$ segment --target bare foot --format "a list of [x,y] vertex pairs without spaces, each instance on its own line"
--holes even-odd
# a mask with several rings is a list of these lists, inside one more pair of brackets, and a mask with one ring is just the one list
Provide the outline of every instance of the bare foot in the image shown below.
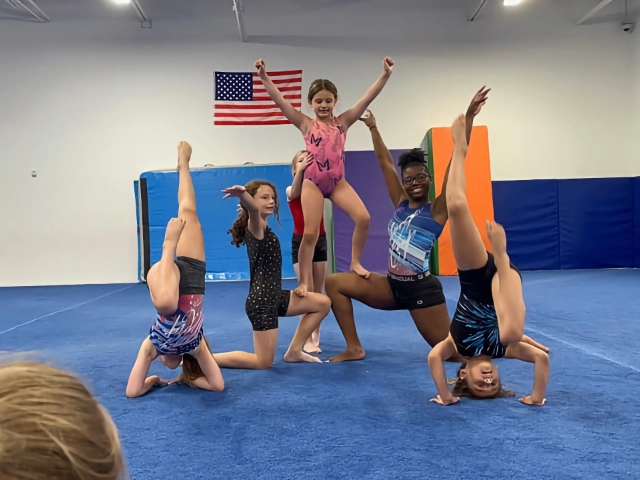
[[359,349],[346,350],[340,354],[329,359],[329,362],[335,363],[347,361],[356,361],[364,359],[365,355],[365,351],[361,348],[357,348]]
[[486,228],[488,239],[492,247],[493,253],[496,258],[503,255],[507,253],[506,246],[507,241],[506,238],[506,234],[503,226],[493,221],[486,220]]
[[188,167],[192,152],[192,148],[188,142],[182,140],[178,146],[178,170],[182,164]]
[[305,297],[308,290],[308,288],[306,284],[302,284],[302,282],[294,291],[294,293],[300,297]]
[[529,337],[525,335],[524,334],[521,341],[528,344],[533,346],[545,352],[545,353],[549,353],[550,349],[547,347],[537,342]]
[[370,277],[370,272],[364,268],[361,264],[357,263],[352,263],[351,266],[351,271],[355,272],[355,273],[364,278],[367,279]]
[[317,344],[310,340],[309,341],[308,339],[303,348],[303,351],[312,354],[317,354],[322,353],[322,351]]
[[288,351],[284,356],[284,361],[291,363],[302,362],[319,363],[323,363],[320,359],[312,356],[302,351],[298,352],[294,352]]
[[168,223],[165,234],[164,242],[170,244],[177,245],[185,225],[184,219],[178,218],[172,218]]

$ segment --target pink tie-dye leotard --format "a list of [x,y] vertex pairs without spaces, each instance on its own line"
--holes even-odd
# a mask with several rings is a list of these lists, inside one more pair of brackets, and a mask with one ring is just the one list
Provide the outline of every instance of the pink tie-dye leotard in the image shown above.
[[311,128],[305,137],[307,151],[314,156],[314,162],[304,171],[304,178],[310,180],[319,187],[325,198],[329,198],[338,182],[344,177],[344,148],[346,140],[346,131],[336,118],[331,125],[326,125],[314,120]]

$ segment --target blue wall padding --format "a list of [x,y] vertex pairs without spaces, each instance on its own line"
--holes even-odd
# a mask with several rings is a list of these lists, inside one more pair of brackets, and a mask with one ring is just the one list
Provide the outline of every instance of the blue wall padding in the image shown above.
[[558,221],[559,212],[558,203],[558,180],[528,180],[526,181],[492,181],[495,220],[504,226],[507,237],[507,249],[512,262],[521,270],[556,270],[560,268],[559,232]]
[[633,206],[634,220],[634,268],[640,268],[640,177],[636,177],[633,179],[634,191],[634,202]]
[[634,179],[630,178],[598,178],[596,179],[578,179],[558,180],[558,187],[560,239],[561,269],[631,268],[634,264],[633,243],[633,194]]
[[141,226],[139,202],[139,180],[134,180],[134,191],[136,219],[137,231],[138,253],[138,260],[137,271],[139,275],[142,267],[142,253],[139,247],[140,243],[141,230]]
[[[245,247],[236,248],[231,242],[231,235],[227,233],[236,219],[238,200],[234,198],[223,199],[222,189],[235,185],[244,185],[254,179],[264,179],[276,185],[280,208],[281,227],[273,216],[269,217],[269,224],[280,240],[283,259],[283,278],[296,278],[291,259],[291,239],[293,232],[293,220],[287,204],[285,190],[292,182],[291,165],[283,165],[241,166],[199,169],[194,169],[191,173],[195,191],[198,214],[205,241],[205,251],[207,267],[207,280],[246,280],[250,278],[248,258]],[[147,192],[149,219],[149,234],[151,265],[160,259],[165,230],[169,219],[177,215],[178,172],[146,172],[141,175],[147,182]]]

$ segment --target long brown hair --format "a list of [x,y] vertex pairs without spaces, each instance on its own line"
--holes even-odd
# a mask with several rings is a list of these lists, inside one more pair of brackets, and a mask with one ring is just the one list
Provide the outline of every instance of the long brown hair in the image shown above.
[[454,384],[452,395],[458,397],[464,397],[476,400],[492,399],[499,398],[506,398],[515,396],[515,391],[504,389],[501,383],[499,383],[499,390],[493,396],[480,397],[474,394],[468,385],[465,378],[460,378],[460,371],[466,368],[466,363],[462,363],[457,374],[457,378],[448,382],[450,384]]
[[[248,225],[248,212],[245,207],[241,205],[241,210],[231,229],[226,232],[232,235],[232,239],[231,243],[239,247],[244,244],[244,239]],[[245,188],[248,194],[254,197],[260,187],[264,185],[268,186],[274,191],[275,206],[274,211],[278,223],[280,223],[279,212],[279,204],[276,186],[265,180],[259,180],[253,180],[246,184]]]
[[[182,358],[182,372],[180,378],[180,382],[193,388],[196,379],[205,376],[197,360],[192,355],[184,354]],[[205,336],[203,334],[202,341],[210,353],[210,348]]]
[[77,480],[116,480],[126,474],[117,429],[106,409],[95,399],[79,378],[71,373],[35,361],[18,361],[0,366],[0,478],[39,480],[58,478]]
[[334,83],[329,80],[325,79],[317,79],[312,82],[308,94],[308,101],[312,102],[314,96],[324,90],[326,90],[334,95],[336,103],[338,99],[338,92],[336,87]]

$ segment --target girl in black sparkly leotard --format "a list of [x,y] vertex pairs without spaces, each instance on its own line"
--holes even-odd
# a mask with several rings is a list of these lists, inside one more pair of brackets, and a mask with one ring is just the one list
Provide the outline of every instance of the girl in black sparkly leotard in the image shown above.
[[282,255],[278,238],[268,225],[267,218],[274,213],[278,216],[278,200],[275,186],[266,181],[254,180],[244,186],[235,186],[224,190],[226,197],[238,197],[241,204],[241,210],[238,218],[229,232],[233,237],[232,243],[238,247],[242,244],[246,244],[250,265],[250,291],[245,304],[246,313],[253,327],[255,353],[236,351],[213,355],[221,368],[269,369],[273,363],[278,333],[278,317],[304,315],[300,323],[289,348],[284,357],[286,362],[320,362],[319,359],[303,352],[304,343],[309,336],[319,325],[330,309],[330,300],[325,295],[309,292],[303,297],[299,297],[288,290],[282,290]]

